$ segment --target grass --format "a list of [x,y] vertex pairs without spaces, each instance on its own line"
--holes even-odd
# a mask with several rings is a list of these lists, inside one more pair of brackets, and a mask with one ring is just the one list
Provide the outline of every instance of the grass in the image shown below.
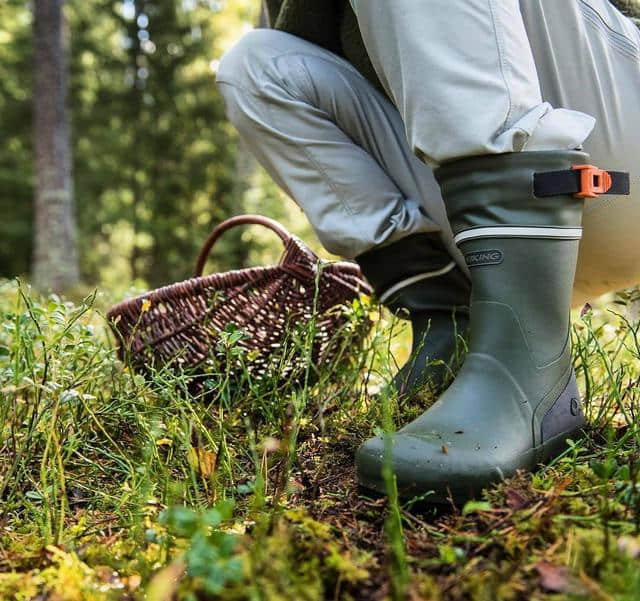
[[[187,375],[157,369],[146,379],[116,359],[115,343],[102,315],[110,300],[94,294],[76,303],[33,295],[27,286],[0,282],[0,599],[51,601],[138,599],[153,601],[215,599],[236,600],[405,599],[489,601],[536,600],[640,600],[640,438],[635,417],[639,408],[640,324],[628,317],[632,294],[620,296],[616,303],[588,308],[574,320],[575,363],[590,425],[585,439],[574,442],[561,458],[534,474],[520,474],[485,491],[483,498],[460,507],[434,509],[396,499],[392,477],[388,479],[391,500],[365,497],[354,483],[353,454],[359,443],[374,432],[393,429],[421,412],[430,399],[401,400],[373,392],[390,379],[395,367],[386,355],[400,325],[368,306],[353,308],[354,328],[369,313],[375,326],[363,349],[335,365],[319,368],[309,360],[298,384],[282,384],[276,376],[239,385],[223,373],[211,375],[216,384],[206,395],[190,395]],[[304,357],[312,332],[297,337]]]

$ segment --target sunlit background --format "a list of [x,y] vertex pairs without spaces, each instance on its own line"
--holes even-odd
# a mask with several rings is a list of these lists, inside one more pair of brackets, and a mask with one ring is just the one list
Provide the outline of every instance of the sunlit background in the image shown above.
[[[82,288],[98,287],[116,297],[130,290],[154,287],[191,277],[201,243],[215,224],[234,214],[255,212],[274,217],[305,238],[318,251],[318,246],[300,210],[283,195],[240,145],[233,129],[225,120],[223,103],[215,84],[215,73],[222,53],[244,33],[260,23],[259,0],[68,0],[64,7],[65,44],[69,68],[68,107],[71,126],[73,192],[77,218],[79,254]],[[33,58],[32,7],[22,0],[2,0],[0,8],[0,278],[29,277],[32,265],[34,176],[32,118]],[[281,248],[272,234],[251,228],[226,234],[209,264],[209,270],[223,270],[276,261]]]

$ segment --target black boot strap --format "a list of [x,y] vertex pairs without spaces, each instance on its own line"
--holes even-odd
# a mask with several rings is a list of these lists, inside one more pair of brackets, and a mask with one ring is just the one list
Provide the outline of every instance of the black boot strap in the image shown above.
[[628,172],[610,171],[604,170],[592,165],[574,165],[572,169],[556,171],[534,173],[534,194],[538,197],[572,194],[577,198],[594,198],[602,194],[619,195],[630,195],[630,177]]

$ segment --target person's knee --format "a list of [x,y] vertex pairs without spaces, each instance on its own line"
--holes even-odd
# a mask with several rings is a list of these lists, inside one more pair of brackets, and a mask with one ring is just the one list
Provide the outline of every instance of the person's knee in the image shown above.
[[266,61],[264,54],[271,35],[272,31],[259,29],[248,32],[221,57],[216,74],[216,80],[220,93],[224,100],[228,120],[239,129],[244,121],[245,114],[248,109],[247,103],[250,95],[256,92],[259,86],[259,80],[257,76],[262,63],[262,70]]
[[283,32],[267,29],[256,29],[247,33],[232,47],[223,55],[217,68],[216,80],[220,83],[235,83],[244,87],[251,91],[258,84],[260,75],[266,68],[274,56],[283,51]]
[[266,83],[273,83],[272,65],[274,58],[289,51],[292,45],[292,36],[280,31],[265,29],[256,29],[247,33],[223,55],[218,66],[216,77],[220,92],[225,102],[227,117],[239,130],[245,123],[247,114],[255,110],[256,106],[268,101],[277,86],[270,86],[268,90],[264,87]]

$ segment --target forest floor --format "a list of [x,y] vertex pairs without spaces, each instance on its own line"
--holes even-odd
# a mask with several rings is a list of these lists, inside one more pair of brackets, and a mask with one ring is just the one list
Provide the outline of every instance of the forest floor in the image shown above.
[[[640,599],[640,433],[635,418],[639,409],[640,323],[629,318],[629,296],[583,310],[573,321],[575,363],[589,424],[584,439],[574,441],[563,456],[534,474],[519,474],[486,490],[481,498],[458,507],[372,497],[357,488],[352,458],[359,443],[388,424],[397,427],[425,409],[431,399],[404,401],[376,392],[394,373],[386,351],[395,345],[397,325],[368,304],[352,308],[354,329],[367,318],[375,322],[363,349],[337,364],[319,369],[307,363],[301,384],[282,383],[277,377],[237,382],[222,370],[206,394],[190,394],[187,375],[160,368],[143,377],[117,358],[115,341],[103,316],[110,299],[93,295],[75,303],[32,294],[26,285],[0,282],[0,599],[23,601],[197,600],[204,599],[286,601],[403,599],[437,601],[599,600],[636,601]],[[235,360],[252,359],[237,355],[239,333],[230,329],[222,343]]]

